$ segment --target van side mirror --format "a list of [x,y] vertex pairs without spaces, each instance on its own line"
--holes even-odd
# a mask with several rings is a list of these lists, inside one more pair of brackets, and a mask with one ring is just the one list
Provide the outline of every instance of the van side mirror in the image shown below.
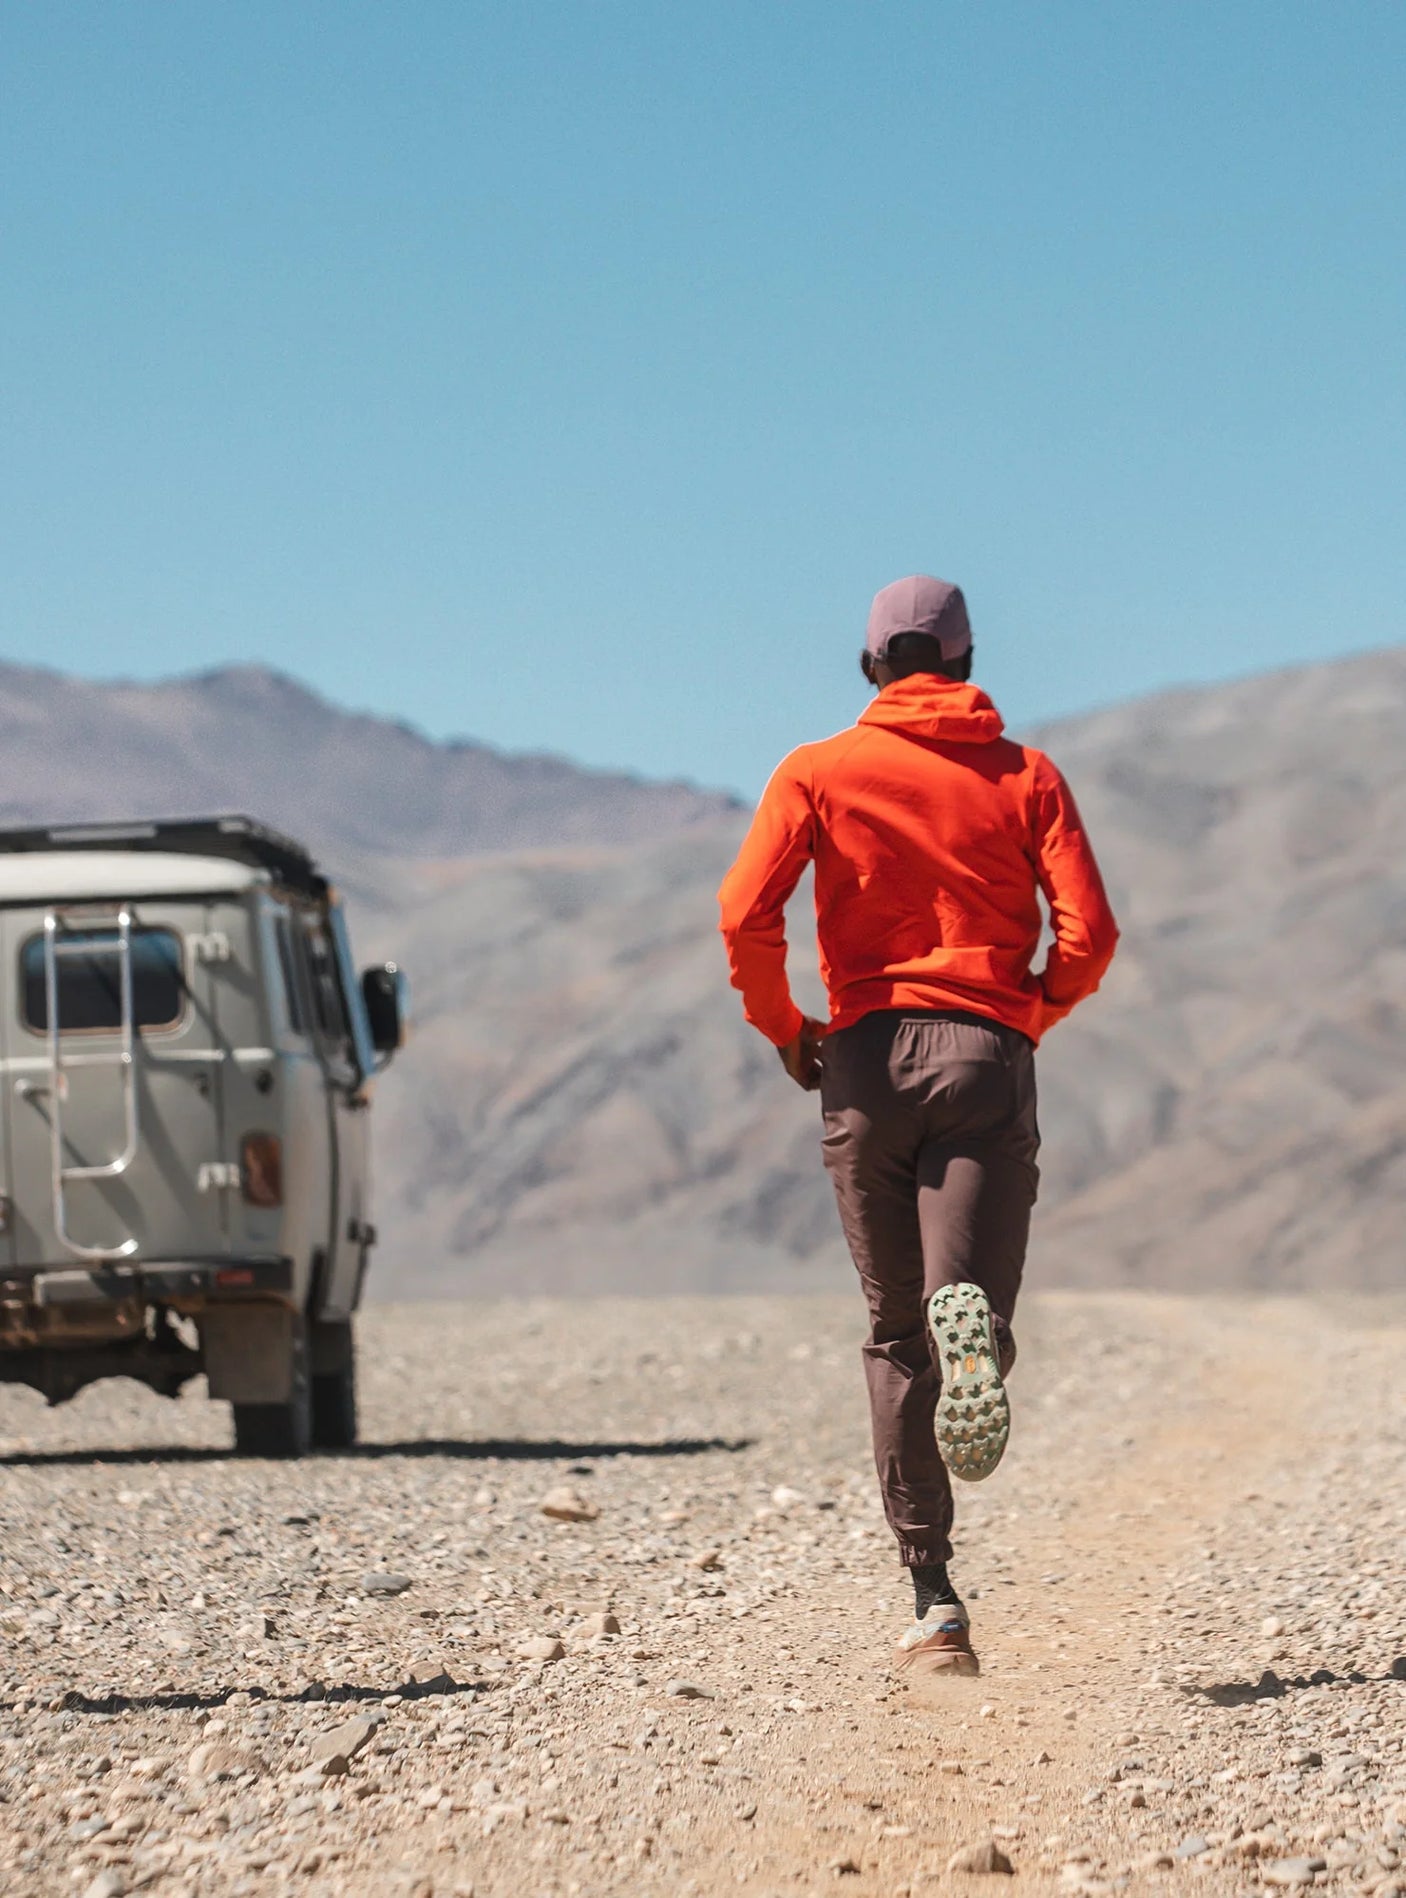
[[386,1065],[395,1052],[404,1045],[409,1025],[409,985],[407,976],[395,963],[387,964],[366,969],[361,978],[361,988],[373,1046],[382,1066]]

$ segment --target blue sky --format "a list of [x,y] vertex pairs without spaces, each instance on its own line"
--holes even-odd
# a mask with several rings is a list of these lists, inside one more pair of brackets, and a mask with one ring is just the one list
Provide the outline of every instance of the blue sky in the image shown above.
[[1405,639],[1406,7],[1128,4],[568,4],[71,4],[0,10],[0,646],[7,657],[95,675],[153,676],[254,659],[276,663],[334,697],[426,728],[756,791],[782,752],[849,721],[865,698],[854,657],[874,588],[920,568],[964,583],[978,636],[979,673],[1017,726],[1175,681],[1210,679]]

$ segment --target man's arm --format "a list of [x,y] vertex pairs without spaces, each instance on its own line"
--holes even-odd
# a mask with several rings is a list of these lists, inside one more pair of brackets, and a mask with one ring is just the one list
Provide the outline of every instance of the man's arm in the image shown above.
[[784,909],[814,851],[814,817],[808,772],[801,752],[784,760],[767,786],[741,849],[719,892],[722,932],[727,946],[733,986],[741,992],[747,1019],[779,1048],[785,1048],[801,1034],[806,1019],[792,997],[786,969]]
[[1096,990],[1112,958],[1119,934],[1103,885],[1101,875],[1071,791],[1054,765],[1041,755],[1035,769],[1033,820],[1037,874],[1049,906],[1055,939],[1039,979],[1045,998],[1042,1027],[1050,1027]]

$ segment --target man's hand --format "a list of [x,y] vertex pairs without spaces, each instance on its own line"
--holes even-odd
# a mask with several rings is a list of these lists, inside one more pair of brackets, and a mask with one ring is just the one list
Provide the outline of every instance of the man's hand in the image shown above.
[[820,1046],[827,1031],[825,1025],[813,1018],[805,1018],[799,1032],[791,1041],[778,1049],[781,1061],[791,1079],[805,1091],[816,1091],[821,1083],[822,1065],[820,1055]]

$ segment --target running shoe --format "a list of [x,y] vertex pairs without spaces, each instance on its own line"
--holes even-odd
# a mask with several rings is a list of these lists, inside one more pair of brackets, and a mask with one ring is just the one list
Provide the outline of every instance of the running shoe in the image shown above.
[[977,1676],[980,1671],[978,1658],[972,1648],[967,1611],[959,1601],[932,1606],[923,1620],[914,1624],[900,1640],[894,1653],[894,1668],[897,1678],[909,1687],[920,1687],[926,1682],[954,1676]]

